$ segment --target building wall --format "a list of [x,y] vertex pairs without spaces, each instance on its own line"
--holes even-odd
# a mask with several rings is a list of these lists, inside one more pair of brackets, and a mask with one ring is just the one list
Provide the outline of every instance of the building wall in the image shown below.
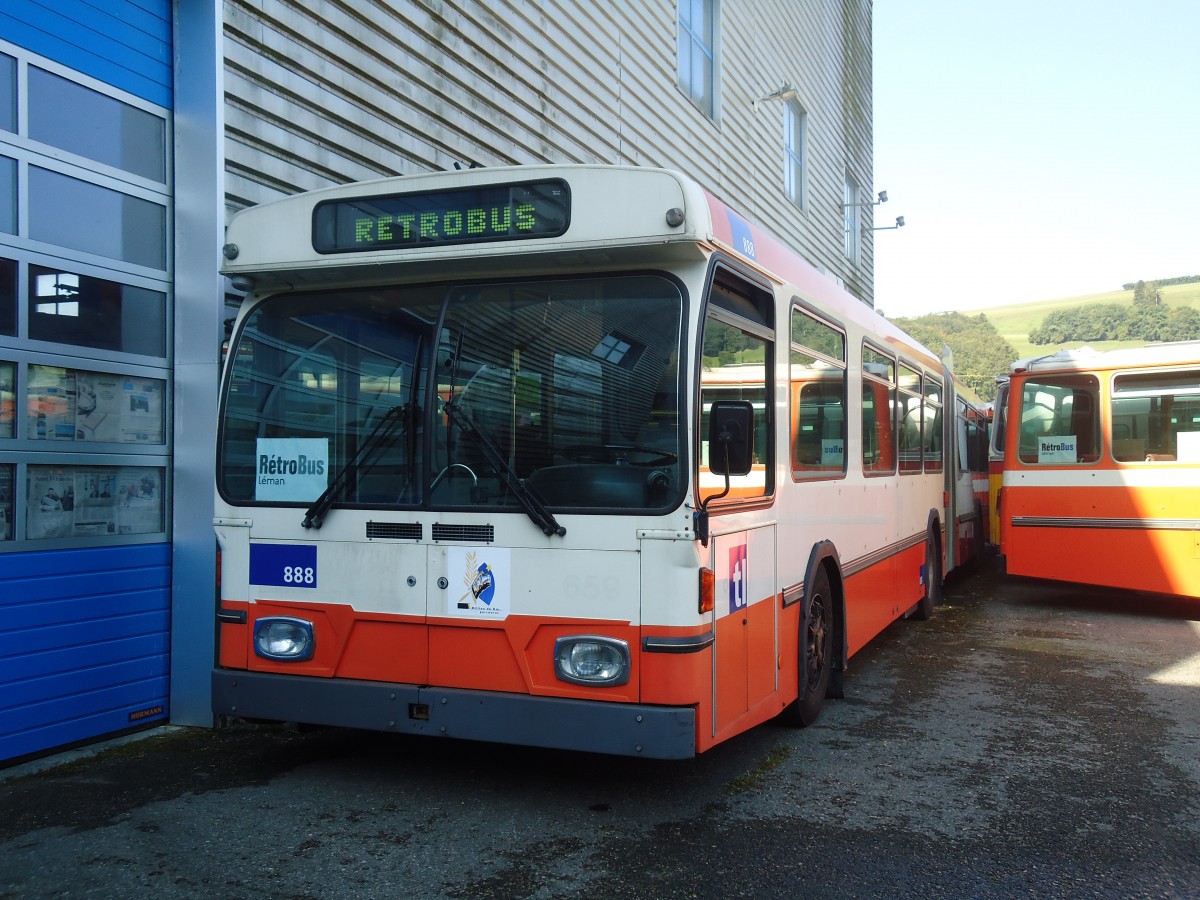
[[[847,171],[871,194],[870,0],[725,0],[719,4],[717,113],[710,119],[676,86],[676,2],[583,3],[572,0],[427,0],[391,5],[342,0],[311,4],[302,0],[225,1],[226,197],[230,210],[329,184],[478,163],[486,166],[548,162],[615,163],[680,168],[776,234],[867,302],[873,302],[872,249],[869,212],[864,217],[863,254],[855,265],[844,254],[842,202]],[[784,102],[753,103],[789,82],[808,114],[809,172],[807,209],[799,210],[783,190]]]

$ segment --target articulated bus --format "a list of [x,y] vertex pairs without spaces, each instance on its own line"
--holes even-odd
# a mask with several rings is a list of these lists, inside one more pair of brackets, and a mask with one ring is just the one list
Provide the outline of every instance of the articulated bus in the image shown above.
[[1009,574],[1196,598],[1200,598],[1200,341],[1101,352],[1086,348],[1018,362],[1009,377],[1000,505],[1002,562]]
[[220,552],[219,647],[212,687],[216,714],[659,758],[687,758],[771,718],[810,724],[856,652],[897,618],[931,616],[946,570],[945,531],[953,513],[941,454],[950,376],[938,358],[688,178],[672,171],[600,166],[540,166],[444,172],[341,186],[279,200],[237,213],[228,228],[224,271],[246,293],[223,373],[215,529]]
[[998,552],[1000,539],[999,497],[1002,484],[1004,464],[1004,446],[1009,384],[1009,376],[1005,374],[996,377],[996,390],[990,427],[988,449],[989,545],[992,550]]
[[953,512],[948,524],[956,540],[946,542],[947,571],[979,559],[991,543],[989,481],[989,438],[991,426],[991,412],[977,395],[949,377],[955,413],[953,421],[954,451],[957,457],[951,459],[947,468],[948,489],[950,493],[948,508]]

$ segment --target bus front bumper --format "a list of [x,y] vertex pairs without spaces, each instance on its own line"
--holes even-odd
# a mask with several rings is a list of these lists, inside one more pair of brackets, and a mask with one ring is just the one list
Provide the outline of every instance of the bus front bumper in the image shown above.
[[333,726],[660,759],[683,759],[695,756],[696,712],[694,708],[653,706],[340,679],[336,680],[216,668],[212,674],[213,713],[224,716]]

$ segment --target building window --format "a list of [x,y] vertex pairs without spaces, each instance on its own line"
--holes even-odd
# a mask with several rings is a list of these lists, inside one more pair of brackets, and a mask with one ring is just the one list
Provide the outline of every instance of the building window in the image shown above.
[[157,270],[166,270],[166,209],[164,205],[31,165],[29,171],[30,210],[29,236],[36,240]]
[[786,194],[793,204],[803,210],[806,205],[806,198],[807,113],[796,100],[789,100],[785,108],[785,186]]
[[5,156],[0,156],[0,232],[11,234],[17,234],[17,167],[16,160]]
[[[165,380],[118,373],[77,370],[57,366],[29,365],[27,381],[28,430],[25,436],[29,440],[164,445]],[[0,364],[0,385],[3,381],[3,366]],[[0,437],[4,425],[0,422]]]
[[16,59],[5,54],[0,54],[0,130],[14,133],[17,129],[16,122]]
[[857,265],[860,259],[861,249],[860,187],[851,175],[847,174],[845,180],[843,208],[844,214],[844,252],[847,259],[852,263]]
[[11,336],[16,334],[17,286],[18,263],[14,260],[0,257],[0,335],[7,335]]
[[26,537],[31,540],[119,535],[161,534],[165,532],[163,492],[165,473],[164,468],[136,466],[37,466],[27,466],[26,492]]
[[29,264],[29,338],[158,357],[166,356],[166,293],[66,271]]
[[693,103],[710,118],[715,118],[716,110],[715,95],[716,73],[717,0],[678,0],[677,15],[677,71],[679,87],[686,93]]
[[32,139],[145,178],[161,184],[166,180],[166,123],[163,117],[130,105],[31,65],[29,71],[29,135]]

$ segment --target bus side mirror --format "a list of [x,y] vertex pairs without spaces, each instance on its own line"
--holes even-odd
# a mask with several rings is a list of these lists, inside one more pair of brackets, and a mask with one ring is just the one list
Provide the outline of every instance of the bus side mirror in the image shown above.
[[714,401],[711,407],[709,425],[709,470],[715,474],[730,476],[744,476],[751,471],[753,458],[754,420],[754,409],[750,401]]

